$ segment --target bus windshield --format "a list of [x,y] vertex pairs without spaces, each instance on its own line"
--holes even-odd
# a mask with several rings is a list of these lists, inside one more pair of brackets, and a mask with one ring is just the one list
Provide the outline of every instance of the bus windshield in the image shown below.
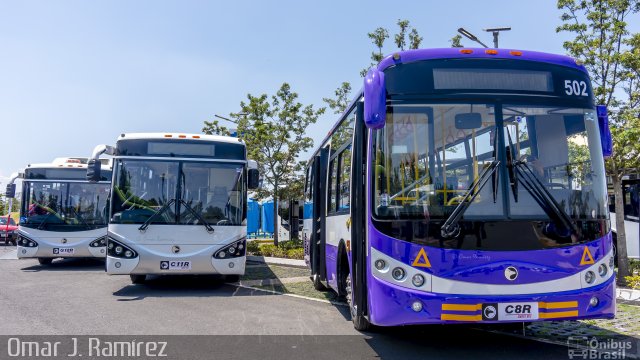
[[116,162],[116,173],[113,185],[112,222],[122,224],[143,224],[152,216],[158,212],[150,225],[165,224],[203,224],[203,220],[209,225],[242,225],[245,215],[245,207],[243,195],[246,185],[244,164],[234,163],[121,159]]
[[51,231],[77,231],[88,230],[107,226],[107,202],[109,191],[109,184],[100,183],[96,184],[76,182],[65,182],[47,181],[45,182],[25,182],[25,191],[26,197],[23,203],[23,207],[21,225],[33,228]]
[[[470,202],[462,215],[462,220],[515,219],[547,220],[563,214],[574,220],[607,219],[606,190],[599,133],[594,109],[477,104],[438,104],[396,105],[388,107],[385,128],[375,131],[373,165],[374,171],[373,204],[374,216],[379,220],[428,219],[446,219],[465,197]],[[490,172],[481,186],[471,186],[496,162],[500,171]],[[551,211],[548,207],[555,202],[559,210]]]

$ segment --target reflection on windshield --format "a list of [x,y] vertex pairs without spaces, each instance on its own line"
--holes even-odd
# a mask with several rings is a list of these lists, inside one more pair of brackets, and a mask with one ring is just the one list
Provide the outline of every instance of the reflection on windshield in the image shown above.
[[[375,181],[375,212],[377,217],[383,219],[416,218],[445,218],[456,208],[473,182],[497,158],[494,150],[495,126],[493,106],[481,104],[457,104],[453,105],[406,106],[397,106],[388,108],[386,127],[376,132]],[[465,218],[481,215],[499,215],[503,213],[501,192],[497,192],[495,200],[492,187],[483,187],[465,212]]]
[[109,188],[109,184],[98,184],[67,182],[25,182],[25,190],[26,198],[23,204],[22,214],[24,226],[54,231],[61,231],[84,230],[106,226],[106,219],[107,203]]
[[[387,107],[386,127],[373,132],[373,210],[375,226],[389,236],[437,247],[506,250],[534,249],[562,246],[598,239],[608,232],[604,167],[597,121],[594,109],[576,109],[557,107],[496,106],[480,104],[396,105]],[[491,186],[474,186],[489,165],[499,163],[491,179],[481,179]],[[502,114],[501,118],[494,119],[495,113]]]
[[[556,108],[504,106],[505,135],[513,139],[514,152],[518,160],[527,165],[566,214],[573,219],[605,219],[608,215],[606,208],[606,182],[604,178],[604,167],[597,121],[594,110]],[[544,211],[525,188],[520,187],[515,194],[510,195],[512,214],[524,216],[544,216]]]
[[204,224],[202,220],[210,225],[241,225],[245,216],[244,192],[245,194],[245,168],[243,164],[235,164],[203,162],[153,161],[133,160],[128,159],[117,162],[113,199],[112,223],[143,224],[166,204],[171,202],[170,206],[153,218],[151,226],[155,224]]

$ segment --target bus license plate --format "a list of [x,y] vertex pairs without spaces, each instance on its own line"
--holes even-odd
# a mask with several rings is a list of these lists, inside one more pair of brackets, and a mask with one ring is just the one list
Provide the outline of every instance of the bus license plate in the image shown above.
[[482,319],[486,321],[525,321],[536,320],[539,318],[538,309],[538,302],[519,302],[517,303],[487,303],[482,305]]
[[53,248],[53,254],[56,255],[73,255],[74,253],[74,248]]
[[160,269],[163,270],[191,270],[191,262],[189,261],[160,261]]

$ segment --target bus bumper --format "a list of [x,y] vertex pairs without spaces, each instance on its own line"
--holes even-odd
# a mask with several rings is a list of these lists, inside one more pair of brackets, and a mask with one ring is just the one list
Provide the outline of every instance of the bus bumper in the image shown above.
[[[146,250],[139,249],[135,249],[139,255],[135,258],[124,258],[107,256],[106,267],[107,274],[134,274],[145,275],[149,274],[170,275],[190,274],[188,275],[203,274],[244,275],[246,258],[242,257],[223,259],[214,259],[212,256],[213,252],[205,251],[199,253],[180,256],[170,255],[164,256],[156,254],[145,254]],[[168,269],[166,263],[189,262],[189,269],[179,269],[172,266]]]
[[[368,280],[369,289],[368,293],[370,322],[380,326],[392,326],[418,324],[451,323],[496,323],[567,320],[601,318],[614,318],[616,309],[615,296],[615,275],[602,284],[590,288],[564,292],[520,295],[494,296],[442,294],[417,291],[397,286],[369,275]],[[496,309],[498,304],[507,304],[510,303],[537,303],[538,318],[523,318],[519,320],[492,320],[482,313],[492,304]],[[589,303],[594,296],[598,301],[595,307]]]
[[17,248],[17,256],[19,259],[26,258],[105,258],[106,254],[106,247],[90,247],[88,242],[81,244],[62,245],[58,244],[50,244],[39,238],[37,247],[26,247],[18,245]]

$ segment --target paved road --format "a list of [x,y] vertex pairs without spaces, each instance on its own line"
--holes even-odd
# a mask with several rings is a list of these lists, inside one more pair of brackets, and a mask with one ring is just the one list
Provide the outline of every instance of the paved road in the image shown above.
[[[131,285],[127,276],[108,276],[104,274],[102,262],[86,260],[59,260],[50,266],[41,266],[34,260],[10,260],[11,253],[3,248],[0,252],[0,304],[0,335],[56,334],[81,335],[296,335],[287,337],[260,337],[264,349],[252,350],[249,346],[243,350],[250,358],[271,347],[275,351],[301,351],[304,347],[306,357],[313,358],[324,351],[323,358],[327,358],[327,350],[335,356],[362,358],[378,357],[391,358],[473,357],[478,358],[536,358],[540,359],[567,358],[566,348],[483,332],[460,326],[429,326],[386,329],[374,334],[362,334],[355,331],[343,308],[320,302],[237,288],[210,277],[155,277],[147,285]],[[198,350],[196,345],[180,353],[187,358],[195,357]],[[298,335],[339,335],[343,336],[302,337]],[[202,340],[213,347],[217,340]],[[227,349],[217,355],[232,354],[231,349]]]

